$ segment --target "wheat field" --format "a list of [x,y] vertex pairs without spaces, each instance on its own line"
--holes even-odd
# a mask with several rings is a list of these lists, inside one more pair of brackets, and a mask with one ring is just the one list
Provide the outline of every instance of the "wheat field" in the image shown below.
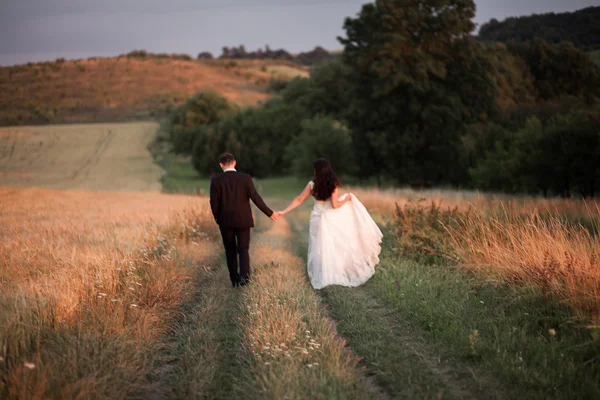
[[184,260],[193,259],[201,262],[216,251],[211,236],[212,222],[205,199],[201,198],[153,193],[118,192],[60,191],[36,188],[8,188],[0,188],[0,369],[0,393],[7,398],[120,398],[144,390],[146,378],[160,354],[160,338],[172,321],[173,313],[191,293],[192,277],[200,270]]

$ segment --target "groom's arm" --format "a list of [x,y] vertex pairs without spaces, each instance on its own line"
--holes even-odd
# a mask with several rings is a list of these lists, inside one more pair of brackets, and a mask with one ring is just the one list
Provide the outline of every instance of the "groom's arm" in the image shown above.
[[216,223],[219,224],[220,206],[220,200],[218,191],[214,182],[212,181],[211,180],[210,191],[210,204],[212,213]]
[[248,179],[249,183],[249,187],[248,191],[249,193],[249,197],[254,203],[266,216],[270,217],[273,215],[273,211],[267,206],[261,196],[257,192],[251,177],[249,175]]

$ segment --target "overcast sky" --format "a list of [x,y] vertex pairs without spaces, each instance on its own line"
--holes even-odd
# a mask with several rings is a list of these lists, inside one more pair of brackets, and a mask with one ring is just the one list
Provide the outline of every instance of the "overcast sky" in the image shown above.
[[[143,49],[154,52],[185,53],[196,56],[198,52],[206,50],[220,56],[222,47],[244,44],[249,51],[268,44],[273,48],[284,48],[292,52],[309,50],[319,45],[329,49],[341,48],[335,37],[343,34],[342,26],[345,17],[356,15],[366,0],[0,0],[0,65],[9,65],[37,61],[53,60],[60,57],[69,59],[96,56],[114,56],[135,49]],[[502,19],[506,17],[535,13],[572,11],[589,6],[600,5],[600,0],[475,0],[477,7],[476,23],[481,24],[492,18]]]

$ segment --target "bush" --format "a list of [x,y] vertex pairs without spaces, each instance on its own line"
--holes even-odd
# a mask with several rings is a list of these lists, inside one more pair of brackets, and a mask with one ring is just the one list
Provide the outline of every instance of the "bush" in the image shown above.
[[513,133],[498,129],[492,144],[482,145],[483,158],[478,161],[476,167],[470,170],[473,181],[478,187],[513,192],[517,191],[535,194],[569,196],[576,194],[586,196],[595,196],[600,186],[600,114],[597,110],[579,111],[556,116],[545,123],[532,116],[522,128]]
[[441,204],[432,203],[429,207],[418,204],[408,204],[401,208],[397,204],[394,227],[394,247],[398,253],[424,264],[454,264],[456,259],[453,240],[447,229],[459,226],[460,222],[467,218],[468,214],[463,214],[456,208],[442,209]]
[[236,110],[236,107],[230,103],[223,97],[213,92],[200,92],[174,111],[170,120],[170,139],[173,145],[175,152],[179,153],[190,154],[193,149],[194,141],[200,127],[217,123],[223,118]]
[[292,142],[288,147],[286,153],[292,172],[299,177],[305,177],[311,174],[312,170],[312,162],[318,158],[327,158],[330,162],[338,174],[351,174],[355,172],[352,154],[352,148],[351,137],[347,128],[336,121],[328,117],[320,117],[313,119],[307,119],[302,122],[302,132]]
[[289,168],[289,163],[285,156],[287,147],[294,138],[300,134],[301,122],[304,118],[303,110],[299,108],[280,101],[271,101],[260,109],[249,108],[223,119],[220,123],[202,129],[196,132],[193,156],[193,165],[202,176],[217,171],[215,161],[220,153],[227,151],[235,154],[239,167],[253,176],[262,177],[273,175],[283,175]]

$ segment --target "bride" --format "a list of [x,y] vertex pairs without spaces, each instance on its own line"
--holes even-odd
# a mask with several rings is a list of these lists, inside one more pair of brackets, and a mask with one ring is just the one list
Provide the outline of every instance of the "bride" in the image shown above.
[[284,210],[279,213],[284,215],[296,208],[311,194],[315,203],[310,219],[309,241],[307,271],[312,286],[316,289],[321,289],[329,285],[340,285],[350,287],[355,287],[364,284],[374,273],[374,267],[379,262],[380,246],[383,235],[365,208],[353,194],[345,194],[338,197],[338,190],[340,183],[327,159],[318,159],[313,163],[314,179],[310,181],[300,195]]

